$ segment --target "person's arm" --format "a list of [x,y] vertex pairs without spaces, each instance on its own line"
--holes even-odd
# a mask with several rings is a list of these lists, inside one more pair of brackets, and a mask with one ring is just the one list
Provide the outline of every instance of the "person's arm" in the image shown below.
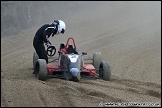
[[48,39],[53,32],[54,34],[55,28],[56,27],[47,27],[44,32],[43,35],[43,40],[46,45],[49,44],[47,45],[51,45],[50,41]]

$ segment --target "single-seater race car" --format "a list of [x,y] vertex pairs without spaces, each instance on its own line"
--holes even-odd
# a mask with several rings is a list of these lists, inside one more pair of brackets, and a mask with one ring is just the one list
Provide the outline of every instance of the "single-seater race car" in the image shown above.
[[[52,45],[47,48],[47,53],[49,61],[49,63],[45,63],[47,62],[43,59],[39,59],[39,58],[36,52],[34,52],[33,57],[33,67],[35,70],[35,77],[43,81],[47,79],[49,77],[54,77],[63,78],[67,80],[69,80],[76,81],[76,82],[80,81],[82,77],[96,77],[101,78],[104,80],[110,81],[111,75],[111,71],[110,67],[109,62],[102,60],[101,53],[102,52],[94,52],[93,54],[93,58],[88,59],[84,59],[84,56],[88,54],[85,52],[81,52],[81,51],[76,49],[76,45],[73,37],[69,37],[66,43],[67,44],[61,43],[58,52],[59,57],[54,57],[56,50],[55,46],[52,46]],[[93,62],[87,63],[85,62],[88,61],[90,60]],[[74,44],[69,44],[72,43]],[[70,41],[71,39],[71,43]]]

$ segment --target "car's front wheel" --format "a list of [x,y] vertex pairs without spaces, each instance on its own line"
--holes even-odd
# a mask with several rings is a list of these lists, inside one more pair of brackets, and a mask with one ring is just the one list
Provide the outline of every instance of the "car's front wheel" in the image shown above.
[[46,80],[47,69],[47,65],[45,60],[43,59],[38,59],[36,63],[35,72],[36,79],[37,77],[38,79],[43,81]]
[[102,61],[99,67],[99,75],[103,80],[110,81],[111,77],[111,73],[110,64],[108,62],[104,61]]

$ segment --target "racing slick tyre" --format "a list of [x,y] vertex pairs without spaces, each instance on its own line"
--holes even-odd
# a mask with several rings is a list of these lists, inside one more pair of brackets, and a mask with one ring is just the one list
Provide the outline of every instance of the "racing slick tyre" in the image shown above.
[[37,51],[34,51],[33,56],[33,69],[35,69],[35,67],[36,63],[39,58],[36,52]]
[[97,74],[99,74],[99,66],[102,60],[101,53],[102,52],[94,52],[93,55],[93,62],[92,63],[94,67],[96,70]]
[[99,67],[99,75],[103,80],[110,81],[111,73],[111,71],[109,63],[105,61],[102,61]]
[[35,71],[36,73],[35,74],[36,78],[38,78],[40,80],[45,81],[46,80],[47,68],[46,60],[44,59],[38,59],[36,63]]

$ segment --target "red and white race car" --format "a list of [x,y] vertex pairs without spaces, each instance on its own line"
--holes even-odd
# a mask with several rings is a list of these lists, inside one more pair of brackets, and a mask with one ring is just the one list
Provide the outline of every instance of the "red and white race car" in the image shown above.
[[[49,58],[49,62],[48,65],[44,59],[38,59],[38,55],[34,51],[33,58],[33,66],[35,70],[36,74],[34,75],[40,80],[45,80],[49,77],[53,77],[64,78],[67,80],[80,81],[81,78],[86,76],[87,77],[96,77],[101,78],[104,80],[108,80],[109,82],[111,75],[111,71],[109,63],[106,61],[102,60],[101,53],[102,52],[97,52],[93,53],[93,58],[89,59],[84,59],[83,55],[87,55],[87,53],[85,52],[81,52],[81,51],[76,49],[76,45],[73,37],[69,37],[66,43],[67,44],[61,43],[60,46],[58,53],[60,55],[57,57],[52,57],[54,56],[56,52],[56,48],[53,46],[48,47],[47,50],[47,54]],[[92,63],[87,63],[84,61],[90,61],[88,60],[92,60]],[[70,40],[72,41],[73,44],[70,44]]]

